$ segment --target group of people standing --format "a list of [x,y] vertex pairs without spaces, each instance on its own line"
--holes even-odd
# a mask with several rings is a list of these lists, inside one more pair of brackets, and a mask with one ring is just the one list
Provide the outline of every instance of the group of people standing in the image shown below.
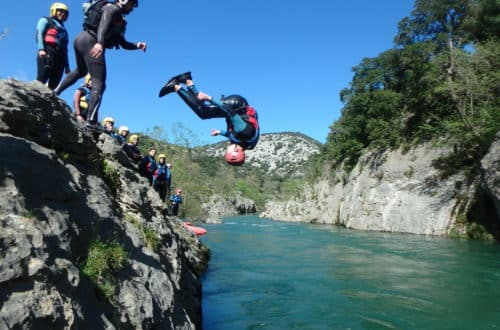
[[[64,24],[69,14],[68,8],[64,3],[56,2],[50,8],[50,16],[41,18],[37,24],[38,66],[37,80],[47,84],[58,95],[83,77],[85,83],[75,92],[74,101],[76,119],[84,121],[87,128],[93,130],[100,130],[101,126],[98,121],[98,112],[106,85],[107,74],[105,56],[106,49],[117,48],[146,51],[147,45],[144,41],[133,43],[125,40],[126,22],[125,17],[138,7],[138,0],[88,0],[82,32],[78,34],[74,41],[74,49],[76,57],[76,69],[70,72],[67,49],[69,39]],[[260,137],[260,127],[257,113],[244,97],[235,94],[216,100],[206,93],[199,91],[194,84],[191,72],[185,72],[170,79],[160,90],[159,98],[171,93],[177,93],[181,98],[197,115],[201,119],[222,118],[226,119],[226,129],[212,129],[211,136],[221,135],[227,137],[230,143],[226,151],[225,160],[229,165],[240,166],[245,162],[245,150],[254,149]],[[128,141],[126,149],[130,157],[136,161],[141,156],[133,141]],[[68,73],[61,83],[63,72]]]
[[[131,161],[138,165],[139,173],[148,179],[149,183],[158,194],[161,200],[169,206],[166,208],[167,214],[178,216],[179,206],[183,202],[182,197],[182,190],[177,188],[171,196],[172,177],[171,164],[166,162],[166,154],[160,154],[156,158],[157,148],[151,147],[147,155],[142,156],[138,147],[139,141],[139,135],[135,134],[129,135],[129,128],[126,126],[121,126],[116,133],[114,126],[114,119],[111,117],[105,117],[102,122],[102,132],[107,134],[116,140],[120,145]],[[166,196],[170,196],[168,200]]]

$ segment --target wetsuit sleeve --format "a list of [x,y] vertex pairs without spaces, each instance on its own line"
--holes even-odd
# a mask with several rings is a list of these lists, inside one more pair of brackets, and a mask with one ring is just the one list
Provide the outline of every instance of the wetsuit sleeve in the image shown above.
[[[230,112],[228,108],[223,103],[212,98],[209,102],[220,109],[225,113],[228,119],[230,115]],[[220,135],[224,136],[228,138],[229,138],[229,131],[221,129],[220,131]]]
[[124,37],[122,37],[119,44],[120,44],[121,48],[128,50],[136,50],[138,49],[137,44],[138,43],[134,43],[126,41]]
[[44,41],[44,33],[48,24],[48,20],[44,17],[38,21],[37,28],[36,36],[38,50],[45,50]]
[[222,102],[218,101],[213,98],[208,102],[216,106],[225,112],[225,113],[229,114],[229,110]]
[[113,21],[114,15],[120,15],[119,11],[120,9],[116,6],[112,4],[108,4],[103,6],[102,13],[97,32],[97,42],[104,46],[105,44],[106,37]]

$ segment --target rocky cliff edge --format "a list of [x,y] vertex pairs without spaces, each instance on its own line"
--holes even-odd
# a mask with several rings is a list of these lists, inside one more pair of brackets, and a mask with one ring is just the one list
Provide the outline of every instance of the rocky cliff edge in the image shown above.
[[[202,321],[200,276],[208,263],[209,251],[175,219],[163,216],[161,201],[114,141],[105,134],[91,136],[77,125],[70,112],[70,108],[39,82],[25,83],[9,79],[0,82],[0,329],[36,329],[40,328],[73,329],[200,329]],[[89,252],[96,243],[120,246],[125,253],[121,267],[108,275],[106,292],[97,284],[105,275],[98,272],[93,281],[81,270],[91,256]]]

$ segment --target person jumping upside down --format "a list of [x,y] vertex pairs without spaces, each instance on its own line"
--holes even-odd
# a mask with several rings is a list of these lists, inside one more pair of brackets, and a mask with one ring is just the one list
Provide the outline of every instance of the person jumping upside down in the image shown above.
[[163,87],[160,91],[159,98],[173,92],[177,93],[186,104],[203,120],[213,118],[225,118],[227,126],[226,130],[212,130],[211,136],[222,135],[228,138],[231,144],[228,147],[225,158],[228,164],[238,166],[243,164],[245,160],[245,150],[254,149],[258,142],[260,135],[260,129],[258,119],[258,115],[254,108],[250,106],[245,98],[239,95],[234,94],[226,97],[222,96],[220,101],[215,100],[209,95],[203,92],[198,91],[194,83],[190,72],[186,72],[170,79]]

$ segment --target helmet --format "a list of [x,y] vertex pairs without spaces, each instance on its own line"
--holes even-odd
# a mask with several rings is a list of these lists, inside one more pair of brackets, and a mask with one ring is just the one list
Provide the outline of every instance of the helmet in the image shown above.
[[63,10],[67,12],[69,15],[69,11],[68,8],[64,3],[56,2],[52,4],[50,8],[50,15],[51,17],[55,17],[56,15],[56,11],[59,10]]
[[244,151],[242,147],[235,144],[231,144],[228,148],[225,157],[226,162],[230,165],[237,166],[238,166],[242,165],[245,161],[245,155]]
[[237,109],[248,106],[248,103],[246,99],[239,95],[230,95],[226,97],[222,96],[221,101],[222,99],[223,104],[228,105],[232,107],[232,109]]
[[129,128],[126,126],[121,126],[119,129],[118,133],[121,134],[123,132],[127,132],[127,133],[129,132]]
[[165,154],[159,154],[158,157],[158,159],[162,158],[166,159],[166,158]]
[[135,142],[139,140],[139,136],[135,134],[134,134],[130,136],[128,140],[129,140],[129,143]]
[[103,126],[107,125],[105,124],[109,122],[113,124],[114,124],[114,119],[111,117],[107,117],[103,119],[102,124]]
[[123,6],[125,6],[130,1],[134,3],[134,7],[138,7],[138,0],[118,0],[118,4],[119,3]]
[[87,74],[84,78],[84,82],[87,86],[91,80],[91,78],[90,74]]

